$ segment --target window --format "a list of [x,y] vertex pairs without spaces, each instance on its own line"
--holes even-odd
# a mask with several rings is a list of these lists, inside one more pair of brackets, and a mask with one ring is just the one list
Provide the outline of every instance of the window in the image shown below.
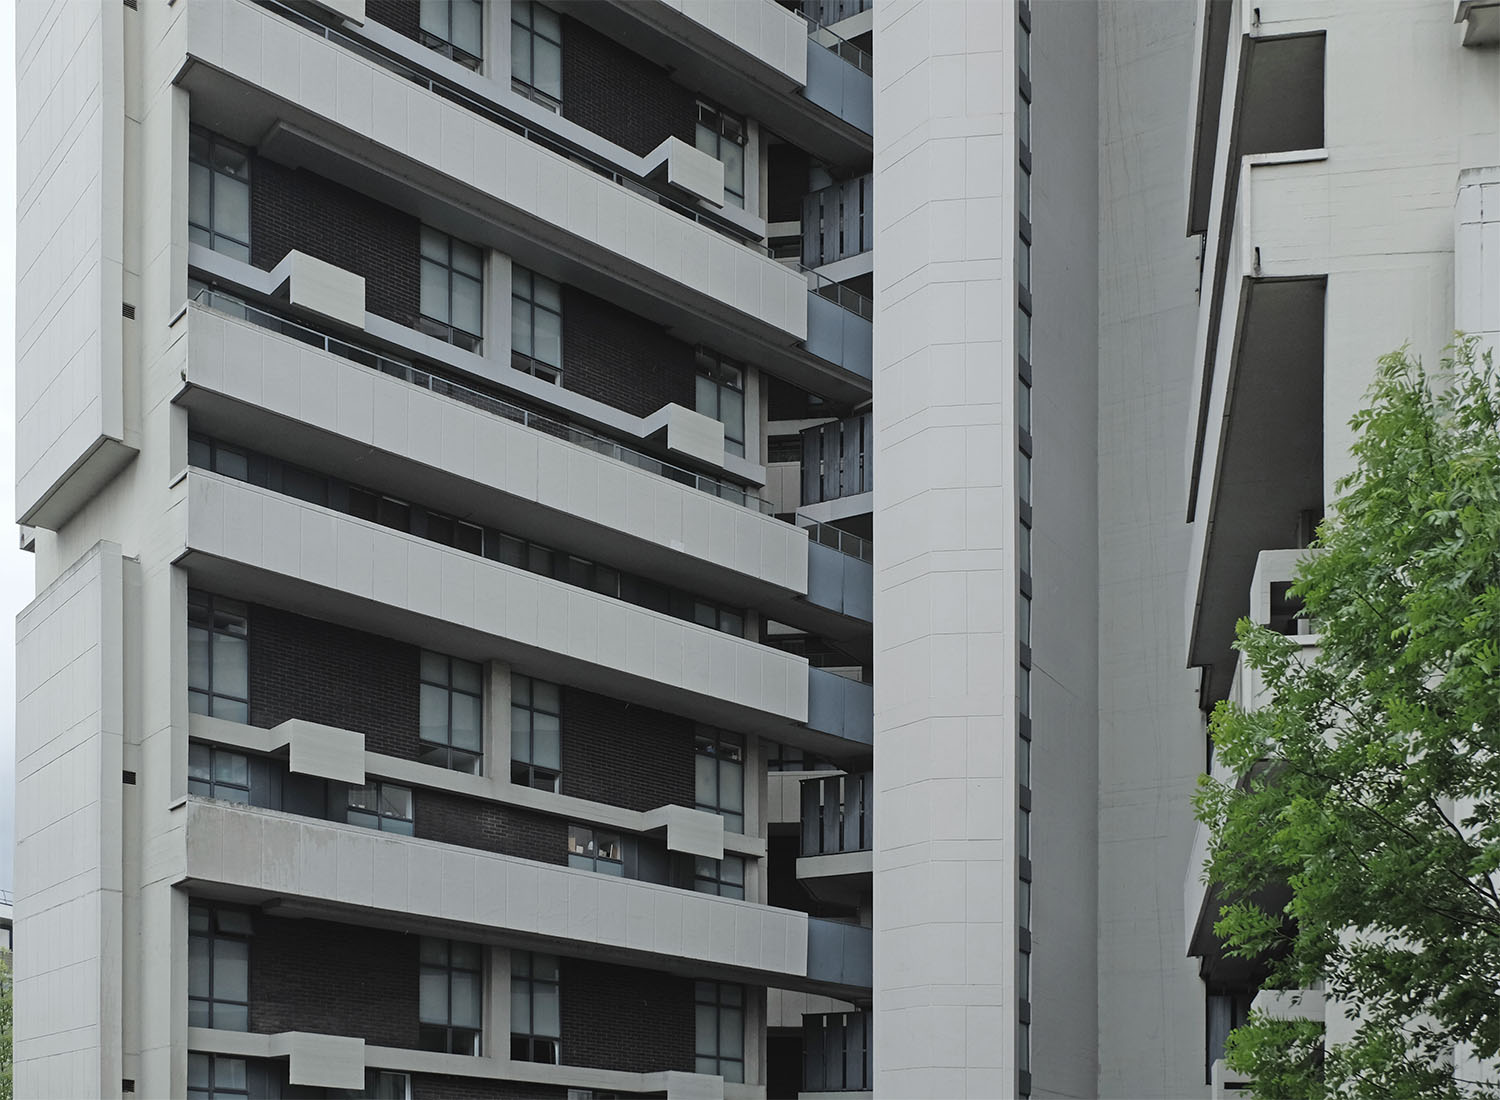
[[1018,670],[1018,711],[1020,715],[1031,716],[1031,669],[1021,666]]
[[1031,599],[1023,593],[1018,596],[1018,641],[1022,644],[1029,646],[1031,642]]
[[728,1083],[742,1083],[744,1078],[743,1036],[744,995],[742,986],[728,983],[696,982],[695,988],[696,1030],[696,1056],[695,1071],[702,1074],[719,1075]]
[[1017,198],[1018,212],[1029,221],[1031,214],[1031,172],[1022,164],[1018,172],[1017,186],[1018,192]]
[[483,0],[421,0],[419,20],[420,41],[425,45],[443,54],[469,69],[477,71],[480,67],[483,51]]
[[189,907],[189,1026],[241,1031],[248,1031],[248,997],[249,939],[252,930],[249,913],[234,909],[220,909],[194,904]]
[[562,369],[562,304],[559,284],[519,266],[512,266],[512,366],[550,382],[559,383]]
[[1020,356],[1028,362],[1031,362],[1031,329],[1032,319],[1029,313],[1019,305],[1016,311],[1016,333],[1017,351]]
[[563,94],[561,73],[562,31],[559,17],[552,9],[531,0],[513,0],[511,7],[511,34],[512,86],[513,90],[554,111],[559,111]]
[[189,240],[246,263],[250,262],[250,162],[247,150],[205,130],[194,127],[189,133]]
[[413,798],[411,788],[381,781],[374,781],[362,787],[351,787],[348,792],[346,822],[353,825],[410,836],[414,835]]
[[727,854],[719,861],[703,857],[695,857],[694,889],[699,892],[740,899],[745,898],[745,857]]
[[568,865],[574,868],[588,870],[620,877],[624,877],[624,856],[623,845],[619,834],[570,823],[568,842]]
[[481,347],[483,307],[483,251],[475,246],[458,240],[424,225],[421,230],[420,291],[420,330],[470,352],[478,352]]
[[1018,427],[1030,434],[1031,428],[1031,385],[1021,378],[1018,382],[1017,403],[1017,417]]
[[700,601],[694,601],[693,621],[716,630],[740,637],[744,636],[744,619],[743,614]]
[[361,1090],[329,1089],[324,1094],[332,1100],[411,1100],[411,1080],[409,1074],[368,1068],[365,1075],[365,1085]]
[[560,1064],[560,977],[558,960],[555,956],[528,952],[511,951],[511,1058],[516,1061]]
[[795,771],[834,770],[832,766],[814,757],[807,756],[802,749],[772,742],[763,742],[767,752],[766,765],[768,771]]
[[1030,574],[1032,569],[1032,528],[1023,521],[1018,526],[1018,565],[1020,570],[1025,573]]
[[423,650],[420,660],[420,759],[424,763],[472,774],[479,773],[482,756],[483,668],[476,663]]
[[248,758],[243,754],[199,743],[189,743],[189,790],[191,794],[246,804],[251,802],[249,764]]
[[188,674],[190,711],[241,723],[248,723],[248,653],[246,608],[242,603],[190,590],[188,616]]
[[420,944],[419,1011],[419,1045],[424,1050],[479,1056],[482,1019],[483,981],[481,948],[473,944],[423,937]]
[[768,443],[767,461],[772,464],[783,463],[801,463],[803,455],[803,445],[800,435],[769,436]]
[[700,727],[695,739],[696,755],[696,808],[719,814],[724,820],[726,828],[736,832],[743,831],[744,748],[742,740],[721,731]]
[[725,204],[743,208],[745,204],[745,180],[744,149],[746,141],[746,127],[743,119],[700,101],[698,105],[698,119],[696,129],[696,148],[719,160],[724,166]]
[[560,688],[556,684],[515,674],[511,677],[511,782],[543,790],[558,791],[560,776],[560,743],[561,737]]
[[279,1095],[279,1083],[265,1065],[220,1054],[188,1053],[187,1100],[222,1100],[226,1098],[256,1098]]
[[1016,279],[1020,287],[1029,291],[1031,287],[1030,281],[1031,271],[1030,244],[1022,237],[1018,236],[1016,244]]
[[698,349],[697,357],[696,411],[724,425],[725,449],[728,453],[743,457],[745,453],[745,426],[743,380],[743,367],[704,349]]

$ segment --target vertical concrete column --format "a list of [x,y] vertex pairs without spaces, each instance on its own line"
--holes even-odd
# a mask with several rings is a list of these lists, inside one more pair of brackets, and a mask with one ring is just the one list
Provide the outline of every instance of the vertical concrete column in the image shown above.
[[485,759],[484,774],[497,784],[509,783],[511,752],[511,670],[509,665],[492,660],[486,665],[483,722],[483,748]]
[[875,490],[875,795],[874,910],[875,1094],[890,1097],[1014,1096],[1017,1087],[1015,965],[1017,775],[1015,678],[1016,500],[1014,347],[1015,7],[990,0],[875,6],[875,76],[876,316],[873,387],[878,479]]

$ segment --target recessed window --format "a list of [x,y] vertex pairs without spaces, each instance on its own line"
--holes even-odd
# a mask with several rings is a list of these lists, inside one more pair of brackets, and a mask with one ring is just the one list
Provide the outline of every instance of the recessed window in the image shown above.
[[331,1100],[411,1100],[411,1078],[409,1074],[384,1070],[366,1069],[365,1084],[362,1090],[328,1089],[324,1093]]
[[588,870],[620,877],[624,877],[624,851],[622,839],[618,833],[570,823],[568,839],[568,865],[574,868]]
[[409,836],[414,835],[414,805],[412,791],[408,787],[375,780],[363,786],[349,788],[347,801],[346,822],[352,825]]
[[739,456],[745,455],[745,414],[743,384],[744,371],[742,366],[701,347],[697,353],[696,411],[723,424],[726,452]]
[[695,857],[694,889],[699,892],[740,899],[745,898],[745,857],[726,853],[722,859],[716,860],[704,857]]
[[188,601],[188,675],[190,711],[241,723],[248,723],[248,630],[245,604],[195,591],[190,591]]
[[562,307],[560,286],[555,282],[519,266],[512,266],[512,366],[549,382],[559,383],[562,370]]
[[514,0],[511,4],[511,36],[512,86],[513,90],[554,111],[559,111],[562,99],[562,30],[560,18],[553,10],[532,0]]
[[483,0],[420,0],[419,30],[422,43],[472,70],[480,69],[483,51]]
[[1021,716],[1031,716],[1031,670],[1021,665],[1018,669],[1018,711]]
[[740,613],[701,601],[694,601],[694,621],[710,628],[739,637],[744,637],[744,616]]
[[513,950],[511,954],[511,1058],[516,1061],[556,1064],[560,1063],[560,976],[557,956]]
[[187,1100],[246,1100],[250,1098],[279,1094],[270,1090],[277,1087],[264,1065],[225,1055],[189,1052],[187,1066]]
[[1029,646],[1031,642],[1031,598],[1021,593],[1018,597],[1018,639],[1020,643]]
[[481,947],[473,944],[423,937],[420,944],[419,1011],[419,1043],[421,1049],[449,1053],[476,1056],[480,1054],[480,1033],[482,1025],[483,979]]
[[251,919],[248,913],[239,909],[215,908],[194,904],[189,907],[189,1020],[189,1026],[238,1031],[248,1031],[249,962]]
[[561,734],[560,689],[557,684],[513,674],[511,680],[511,778],[513,783],[544,790],[557,791],[559,786]]
[[482,757],[483,671],[480,664],[423,650],[420,661],[420,759],[424,763],[472,774],[479,773]]
[[727,1083],[742,1083],[744,1079],[744,987],[729,983],[697,982],[695,988],[696,1035],[695,1040],[695,1069],[697,1073],[721,1076]]
[[1020,429],[1031,433],[1031,385],[1023,379],[1018,379],[1017,404],[1017,422]]
[[738,736],[701,726],[695,738],[695,808],[718,814],[724,819],[725,828],[735,832],[743,832],[744,764],[744,744]]
[[1018,235],[1016,243],[1016,278],[1019,286],[1028,290],[1030,289],[1031,265],[1030,244]]
[[484,252],[478,247],[456,239],[427,226],[421,228],[420,330],[471,352],[480,352],[482,341]]
[[1029,149],[1031,145],[1031,104],[1024,94],[1017,94],[1017,132],[1019,140]]
[[1029,220],[1031,215],[1031,172],[1022,164],[1018,169],[1017,186],[1017,200],[1018,210],[1021,215]]
[[1032,570],[1032,528],[1027,524],[1023,522],[1018,525],[1018,565],[1021,571],[1029,574]]
[[245,754],[195,742],[189,744],[189,793],[248,805],[251,800],[250,770],[249,761]]
[[698,117],[696,129],[696,148],[721,161],[724,169],[725,204],[743,208],[745,204],[745,161],[746,127],[743,119],[709,104],[699,101],[698,106]]
[[189,137],[189,240],[246,263],[250,262],[250,199],[251,171],[248,150],[200,128],[193,127]]

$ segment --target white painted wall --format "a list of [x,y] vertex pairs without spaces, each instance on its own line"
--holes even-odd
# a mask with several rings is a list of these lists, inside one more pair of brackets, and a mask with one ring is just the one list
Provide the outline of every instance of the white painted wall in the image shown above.
[[875,8],[876,227],[875,436],[882,476],[875,489],[875,777],[878,818],[874,877],[875,1093],[884,1096],[996,1097],[1015,1094],[1016,827],[1015,606],[1015,426],[1013,344],[1014,8],[976,0],[967,3],[881,4]]

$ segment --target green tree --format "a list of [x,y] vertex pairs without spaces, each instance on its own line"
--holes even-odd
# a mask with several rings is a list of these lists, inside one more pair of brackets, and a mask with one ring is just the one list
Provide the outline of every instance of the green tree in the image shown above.
[[0,1100],[13,1100],[13,987],[10,951],[0,948]]
[[[1477,362],[1474,340],[1460,338],[1434,378],[1405,349],[1382,358],[1366,409],[1353,418],[1355,470],[1337,484],[1337,499],[1293,585],[1320,640],[1312,659],[1290,639],[1242,620],[1236,636],[1242,659],[1263,675],[1274,702],[1252,713],[1222,702],[1210,720],[1216,751],[1240,784],[1201,779],[1194,808],[1212,834],[1207,874],[1226,900],[1214,929],[1235,957],[1272,960],[1268,987],[1290,989],[1321,985],[1347,1007],[1353,1039],[1330,1043],[1321,1023],[1269,1018],[1258,1012],[1231,1035],[1226,1060],[1255,1081],[1254,1094],[1264,1098],[1474,1098],[1500,1095],[1499,1089],[1454,1074],[1454,1044],[1467,1043],[1482,1058],[1500,1057],[1500,816],[1495,812],[1500,793],[1500,396],[1490,355]],[[1291,887],[1285,911],[1268,912],[1249,898],[1275,882]]]

